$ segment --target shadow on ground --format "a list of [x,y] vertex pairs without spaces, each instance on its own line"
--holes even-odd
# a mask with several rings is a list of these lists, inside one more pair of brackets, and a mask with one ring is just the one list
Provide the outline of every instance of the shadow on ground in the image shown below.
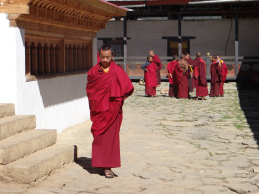
[[240,79],[237,83],[238,95],[241,109],[244,113],[245,117],[250,128],[253,133],[254,138],[256,141],[259,148],[259,83],[250,83],[246,81],[240,81]]
[[96,174],[103,175],[103,172],[101,168],[96,168],[91,166],[91,160],[93,159],[85,157],[79,157],[81,158],[76,158],[78,159],[74,162],[76,163],[81,166],[81,167],[87,171],[91,174]]

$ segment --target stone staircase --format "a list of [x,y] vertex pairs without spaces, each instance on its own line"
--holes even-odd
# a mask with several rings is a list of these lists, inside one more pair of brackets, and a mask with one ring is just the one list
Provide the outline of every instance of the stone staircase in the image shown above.
[[56,144],[57,138],[57,134],[56,130],[48,129],[36,129],[36,119],[34,115],[20,116],[22,115],[15,115],[15,108],[13,104],[0,104],[0,181],[15,182],[23,184],[34,184],[41,181],[57,169],[61,168],[64,165],[73,161],[74,159],[74,146],[68,145],[60,145]]

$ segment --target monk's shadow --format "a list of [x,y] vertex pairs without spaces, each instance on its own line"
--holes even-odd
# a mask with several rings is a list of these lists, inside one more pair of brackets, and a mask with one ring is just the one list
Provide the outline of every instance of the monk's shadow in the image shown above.
[[82,157],[78,158],[75,161],[76,165],[77,164],[87,171],[91,174],[96,174],[103,175],[103,172],[101,168],[96,168],[91,166],[91,162],[92,158]]

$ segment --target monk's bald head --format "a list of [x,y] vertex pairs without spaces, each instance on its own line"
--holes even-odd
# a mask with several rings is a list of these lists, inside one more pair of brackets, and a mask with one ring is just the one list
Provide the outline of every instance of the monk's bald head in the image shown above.
[[178,56],[177,55],[173,55],[173,60],[178,60]]
[[151,50],[149,52],[149,56],[150,54],[153,58],[154,55],[154,51],[152,50]]
[[180,57],[182,59],[186,58],[185,57],[185,54],[181,54]]
[[197,52],[196,55],[197,57],[201,57],[201,53],[199,52]]

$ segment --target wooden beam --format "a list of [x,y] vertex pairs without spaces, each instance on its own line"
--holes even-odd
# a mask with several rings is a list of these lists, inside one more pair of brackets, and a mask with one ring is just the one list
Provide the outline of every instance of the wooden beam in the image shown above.
[[15,4],[8,4],[6,5],[0,5],[0,13],[16,14],[29,14],[29,6],[27,5],[22,5],[24,4],[19,5]]

